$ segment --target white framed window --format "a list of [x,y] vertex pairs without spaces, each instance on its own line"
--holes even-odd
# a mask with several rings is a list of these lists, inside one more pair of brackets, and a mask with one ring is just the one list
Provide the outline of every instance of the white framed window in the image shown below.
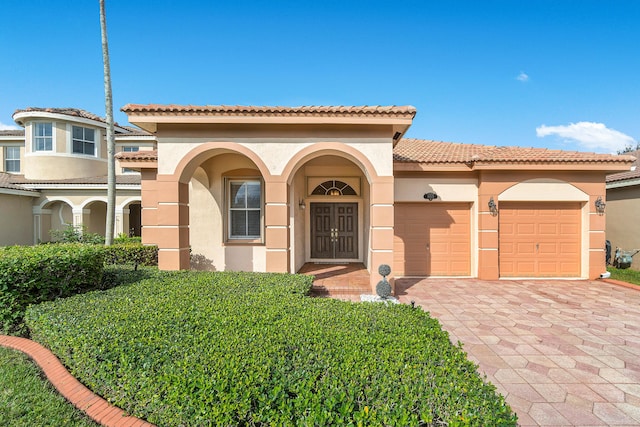
[[18,173],[20,172],[20,147],[5,147],[4,160],[5,158],[5,172]]
[[72,126],[72,152],[76,154],[83,154],[93,156],[95,156],[95,152],[96,140],[95,135],[96,133],[94,129],[81,127],[77,126]]
[[53,151],[53,123],[49,122],[37,122],[33,124],[34,128],[33,139],[33,147],[34,151]]
[[262,184],[260,179],[228,179],[228,213],[227,217],[228,227],[228,238],[231,240],[254,240],[261,239],[262,235]]
[[[137,152],[139,151],[139,147],[137,146],[123,146],[122,149],[123,152]],[[138,173],[135,170],[127,168],[122,168],[122,173]]]

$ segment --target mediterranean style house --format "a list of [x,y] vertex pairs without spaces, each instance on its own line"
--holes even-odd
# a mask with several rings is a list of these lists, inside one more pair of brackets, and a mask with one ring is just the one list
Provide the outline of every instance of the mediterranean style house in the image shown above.
[[[434,276],[474,277],[490,280],[502,278],[597,278],[605,269],[605,175],[629,170],[634,157],[528,148],[471,145],[403,138],[417,111],[411,106],[294,107],[147,105],[127,104],[122,110],[139,130],[118,126],[119,166],[124,172],[119,175],[118,208],[122,232],[135,222],[132,205],[141,204],[142,243],[158,245],[160,269],[188,269],[194,254],[217,270],[296,272],[306,263],[362,263],[369,271],[372,290],[378,281],[377,266],[388,263],[392,271],[390,278]],[[20,147],[21,175],[3,174],[0,193],[13,207],[32,242],[43,240],[44,231],[65,222],[76,224],[104,224],[104,186],[106,171],[103,137],[104,121],[86,112],[31,109],[17,111],[13,118],[26,129],[23,137],[5,143],[4,165],[15,169],[16,147]],[[91,177],[94,181],[91,196],[79,188]],[[55,193],[44,184],[56,181]]]
[[[106,126],[104,119],[82,110],[66,108],[30,108],[16,111],[12,118],[25,130],[10,130],[0,131],[0,213],[5,222],[0,231],[0,245],[28,245],[51,241],[50,230],[59,230],[69,225],[86,227],[87,231],[104,235],[105,227],[107,191],[107,153],[105,140]],[[140,173],[117,165],[116,208],[115,234],[140,235],[141,211]],[[156,137],[146,132],[116,125],[115,132],[117,152],[152,150],[156,148]]]

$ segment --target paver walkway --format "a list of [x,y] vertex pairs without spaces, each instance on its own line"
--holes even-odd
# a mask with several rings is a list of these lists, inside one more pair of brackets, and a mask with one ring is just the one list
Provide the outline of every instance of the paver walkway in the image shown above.
[[513,281],[483,281],[471,279],[396,279],[396,290],[401,302],[408,303],[412,300],[439,320],[450,335],[453,342],[461,341],[470,358],[506,398],[518,415],[521,426],[640,426],[640,291],[597,281],[551,281],[547,280]]
[[153,427],[153,425],[143,420],[127,415],[123,410],[112,405],[102,398],[91,391],[70,374],[53,353],[35,341],[17,337],[0,335],[0,345],[20,351],[28,355],[43,371],[54,387],[70,402],[79,409],[83,411],[91,418],[103,426],[112,427]]

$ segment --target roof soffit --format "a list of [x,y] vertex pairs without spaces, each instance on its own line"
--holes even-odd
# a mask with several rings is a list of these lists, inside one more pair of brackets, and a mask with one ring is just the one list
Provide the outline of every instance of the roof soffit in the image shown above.
[[416,112],[415,108],[410,106],[400,107],[392,106],[388,107],[374,106],[349,107],[337,106],[283,107],[231,106],[203,106],[153,105],[126,104],[122,109],[128,116],[130,122],[150,132],[157,132],[159,124],[242,124],[267,125],[392,125],[394,134],[398,132],[403,135],[411,124]]

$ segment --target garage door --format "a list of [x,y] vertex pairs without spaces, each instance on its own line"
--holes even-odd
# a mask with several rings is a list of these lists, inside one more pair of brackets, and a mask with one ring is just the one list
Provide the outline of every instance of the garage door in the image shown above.
[[499,264],[501,277],[579,277],[581,270],[580,258],[581,250],[581,212],[579,203],[547,203],[501,202],[499,217]]
[[395,203],[394,246],[394,261],[395,273],[400,276],[470,276],[470,256],[470,203],[434,203],[430,204],[406,203]]

